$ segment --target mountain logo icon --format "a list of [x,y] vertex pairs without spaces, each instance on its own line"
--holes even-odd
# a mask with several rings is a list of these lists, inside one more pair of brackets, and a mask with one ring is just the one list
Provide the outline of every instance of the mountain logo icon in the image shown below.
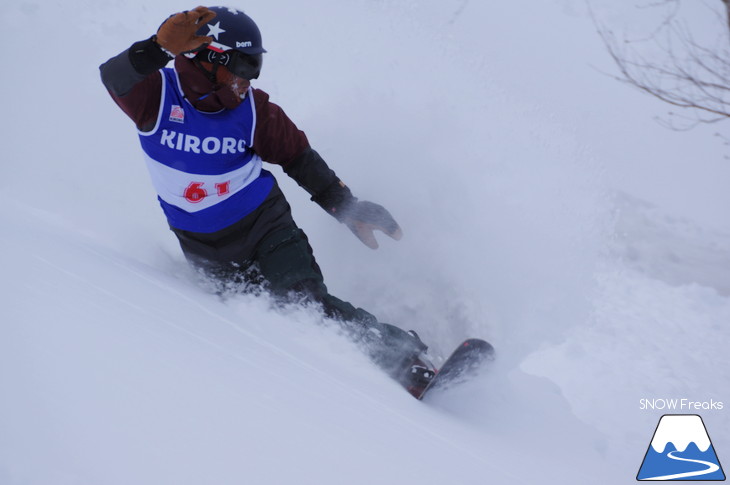
[[641,466],[636,478],[640,481],[667,481],[671,480],[716,481],[722,481],[726,479],[725,475],[702,419],[699,415],[674,415],[668,414],[661,417],[648,448]]

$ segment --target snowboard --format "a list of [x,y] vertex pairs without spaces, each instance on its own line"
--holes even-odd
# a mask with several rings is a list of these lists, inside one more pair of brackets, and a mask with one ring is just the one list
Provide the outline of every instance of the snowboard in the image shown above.
[[460,344],[443,364],[437,372],[435,376],[419,395],[413,396],[421,400],[428,394],[435,390],[444,389],[450,386],[467,380],[475,375],[483,365],[495,359],[495,352],[493,346],[484,340],[475,338],[470,338]]

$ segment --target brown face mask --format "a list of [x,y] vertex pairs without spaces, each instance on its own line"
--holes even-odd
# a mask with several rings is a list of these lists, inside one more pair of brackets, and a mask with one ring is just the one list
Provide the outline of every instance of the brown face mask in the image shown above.
[[176,56],[175,61],[175,68],[178,74],[185,96],[197,110],[208,112],[215,112],[224,109],[234,109],[240,105],[249,85],[248,81],[234,76],[220,65],[216,71],[216,83],[212,82],[203,70],[203,66],[199,66],[191,60],[183,56]]

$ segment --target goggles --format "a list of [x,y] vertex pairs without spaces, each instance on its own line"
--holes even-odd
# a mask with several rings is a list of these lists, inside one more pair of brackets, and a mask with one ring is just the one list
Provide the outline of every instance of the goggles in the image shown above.
[[256,54],[250,55],[234,49],[222,52],[220,52],[210,49],[205,49],[196,54],[197,59],[204,62],[209,62],[215,65],[225,66],[230,72],[237,76],[248,80],[257,79],[260,73],[263,59],[261,54]]

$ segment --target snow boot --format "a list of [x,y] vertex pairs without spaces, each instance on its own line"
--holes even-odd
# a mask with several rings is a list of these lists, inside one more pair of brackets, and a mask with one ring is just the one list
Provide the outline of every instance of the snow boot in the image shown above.
[[409,330],[407,334],[422,345],[423,349],[416,355],[412,356],[406,360],[400,375],[394,376],[399,383],[411,394],[417,398],[420,396],[435,376],[437,371],[432,363],[426,354],[427,348],[415,331]]
[[426,388],[436,375],[436,369],[424,353],[415,358],[411,363],[407,365],[403,373],[398,380],[408,392],[416,398],[420,398]]

